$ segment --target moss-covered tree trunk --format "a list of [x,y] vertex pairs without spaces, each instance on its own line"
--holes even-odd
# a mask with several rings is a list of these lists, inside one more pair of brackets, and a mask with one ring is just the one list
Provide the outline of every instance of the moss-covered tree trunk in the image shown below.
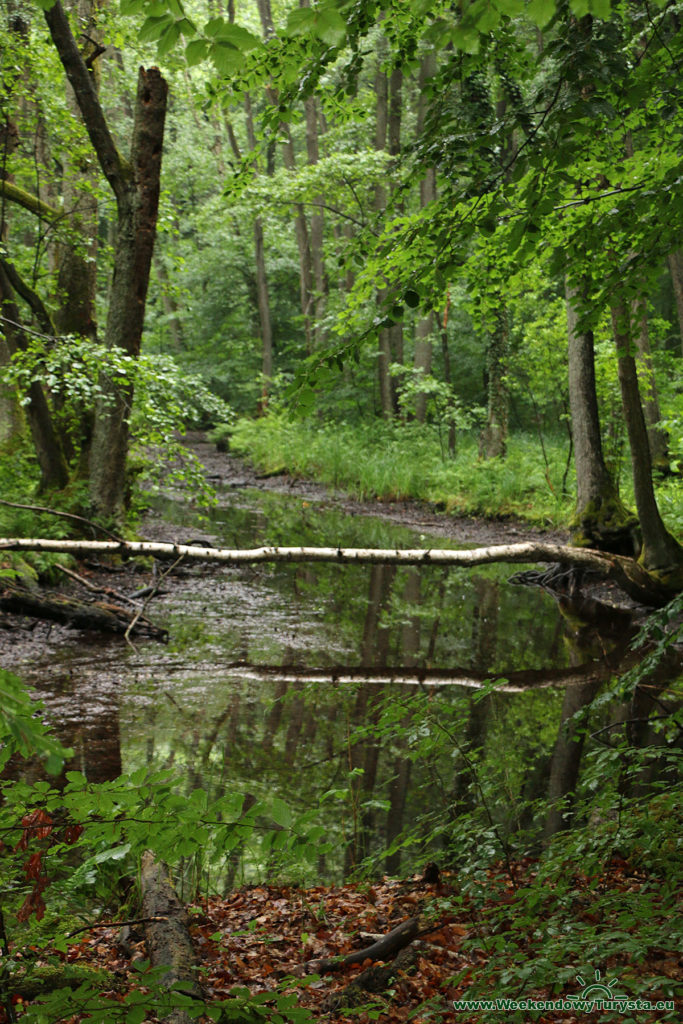
[[614,483],[606,466],[603,455],[595,377],[593,332],[579,327],[579,311],[580,295],[578,289],[566,284],[566,304],[568,328],[568,378],[572,433],[577,484],[577,503],[572,525],[572,542],[577,545],[630,554],[634,554],[634,539],[637,524],[620,500]]
[[625,302],[617,300],[611,309],[614,338],[617,350],[619,382],[630,447],[635,499],[642,533],[643,544],[640,560],[645,569],[661,578],[662,582],[678,587],[683,581],[683,549],[665,527],[660,515],[655,496],[652,478],[652,469],[647,431],[640,396],[637,371],[632,342],[632,328],[630,312]]

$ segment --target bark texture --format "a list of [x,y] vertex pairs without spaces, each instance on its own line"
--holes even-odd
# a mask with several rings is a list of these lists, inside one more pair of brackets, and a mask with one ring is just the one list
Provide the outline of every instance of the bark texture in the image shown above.
[[572,543],[627,554],[635,553],[634,537],[637,524],[635,519],[622,504],[611,476],[604,461],[595,378],[593,334],[591,330],[579,328],[579,306],[581,295],[578,289],[566,284],[566,305],[568,329],[568,375],[572,433],[577,484],[577,504],[572,526]]
[[[142,916],[146,918],[160,918],[146,923],[145,930],[147,948],[152,966],[169,968],[162,980],[166,988],[173,987],[196,998],[200,998],[201,991],[197,982],[197,960],[189,933],[189,921],[187,913],[174,891],[167,868],[156,861],[151,851],[146,851],[143,855],[141,867]],[[164,1019],[164,1024],[189,1024],[190,1018],[183,1010],[175,1010]]]
[[654,492],[649,443],[640,397],[636,364],[631,345],[632,340],[630,314],[625,302],[616,302],[612,308],[612,325],[617,352],[619,381],[630,446],[635,499],[642,533],[643,545],[640,560],[646,569],[674,586],[683,585],[683,549],[665,527],[660,515]]
[[[117,347],[135,358],[139,354],[145,307],[156,229],[163,136],[168,86],[157,68],[139,70],[130,164],[123,160],[116,147],[100,105],[95,82],[77,47],[61,4],[57,2],[45,15],[52,39],[71,85],[88,133],[99,162],[116,198],[117,220],[113,275],[106,329],[106,345],[111,348]],[[132,384],[121,387],[111,386],[97,407],[90,465],[90,501],[96,512],[107,517],[116,517],[122,510],[126,491],[125,471],[128,446],[128,425],[132,400]]]

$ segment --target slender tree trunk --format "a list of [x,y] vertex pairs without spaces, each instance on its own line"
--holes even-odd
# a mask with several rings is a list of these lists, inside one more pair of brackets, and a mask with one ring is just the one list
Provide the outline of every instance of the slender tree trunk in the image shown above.
[[[394,68],[389,78],[388,140],[388,151],[390,156],[398,157],[401,152],[402,105],[403,74],[401,68]],[[404,364],[404,350],[403,323],[399,321],[389,327],[389,342],[392,361],[398,364]],[[392,376],[391,383],[392,397],[394,412],[398,412],[398,404],[395,380]],[[403,210],[402,204],[395,205],[392,201],[392,206],[399,215]],[[396,190],[396,185],[392,182],[391,189],[392,197]]]
[[[263,226],[260,216],[254,219],[254,240],[257,300],[261,332],[262,352],[262,366],[263,382],[261,404],[263,408],[267,402],[269,387],[274,371],[272,328],[268,285],[265,260],[265,248]],[[255,151],[256,145],[251,98],[248,92],[245,97],[245,107],[247,134],[251,152]],[[236,149],[236,141],[231,134],[231,142]]]
[[[314,292],[314,337],[316,345],[323,344],[325,336],[322,325],[327,300],[327,284],[324,259],[324,232],[323,197],[319,195],[313,198],[313,211],[310,217],[310,244]],[[311,167],[319,162],[319,144],[318,105],[315,97],[309,97],[305,101],[307,159]]]
[[[390,848],[402,831],[412,768],[412,763],[408,754],[408,744],[406,732],[410,721],[409,715],[403,722],[404,729],[397,730],[395,741],[398,748],[398,753],[393,760],[392,777],[389,788],[389,807],[386,824],[386,847]],[[402,664],[406,667],[416,666],[420,659],[421,625],[422,620],[419,614],[413,613],[404,623],[401,629],[400,647]],[[408,573],[403,594],[404,601],[417,610],[421,601],[421,575],[419,571],[413,570]],[[401,862],[401,848],[386,856],[385,869],[388,874],[398,875]]]
[[154,261],[155,273],[158,283],[163,308],[170,337],[172,350],[177,353],[182,352],[184,346],[183,329],[178,305],[174,297],[170,280],[163,260],[159,254],[155,252]]
[[572,525],[572,542],[577,545],[633,554],[637,523],[620,501],[616,488],[604,462],[595,379],[593,332],[587,330],[579,331],[579,292],[566,284],[566,303],[568,327],[568,376],[573,445],[577,484],[577,503]]
[[[432,336],[434,324],[434,314],[431,310],[426,316],[420,318],[416,324],[415,336],[414,368],[426,375],[431,374],[432,364]],[[428,107],[426,93],[427,82],[436,74],[436,62],[434,54],[430,53],[422,59],[419,76],[419,92],[417,126],[417,136],[420,137],[423,131],[426,112]],[[436,173],[434,167],[428,167],[420,185],[420,204],[423,209],[436,199]],[[417,394],[415,418],[420,422],[424,422],[426,412],[427,398],[426,394]]]
[[[29,386],[26,413],[41,473],[40,489],[60,489],[66,486],[69,477],[67,465],[53,423],[47,399],[40,383],[34,380]],[[21,326],[20,312],[12,297],[12,288],[4,268],[0,264],[0,309],[3,319],[2,329],[9,354],[28,348],[28,341]]]
[[[394,416],[395,410],[390,373],[391,357],[391,342],[389,329],[383,326],[378,333],[378,350],[377,363],[381,413],[385,419],[390,419]],[[375,77],[376,113],[375,124],[375,150],[385,150],[387,141],[388,109],[388,82],[386,74],[378,68]],[[378,184],[375,189],[374,208],[378,215],[385,211],[387,204],[387,190],[384,184]],[[380,306],[387,300],[387,291],[383,288],[378,294],[378,302]]]
[[640,399],[637,370],[631,347],[631,324],[629,311],[624,302],[618,301],[612,306],[612,325],[617,352],[619,381],[630,446],[635,499],[642,533],[643,545],[640,561],[648,571],[660,575],[665,579],[683,577],[683,549],[664,526],[656,502],[652,479],[652,470],[647,432]]
[[558,734],[551,761],[548,794],[549,807],[544,828],[544,841],[548,842],[554,835],[570,826],[570,816],[578,778],[584,742],[583,731],[575,737],[572,723],[575,715],[584,708],[590,705],[595,697],[600,686],[600,680],[589,679],[585,682],[566,687],[563,703]]
[[509,395],[506,380],[509,345],[509,327],[507,310],[502,302],[497,312],[495,328],[490,332],[487,350],[487,385],[488,397],[487,420],[480,439],[480,454],[486,458],[505,457],[508,429],[508,417]]
[[668,260],[671,276],[674,296],[678,318],[681,347],[682,355],[683,353],[683,250],[676,250],[670,254]]
[[642,299],[633,303],[632,314],[634,326],[634,338],[638,354],[638,376],[642,399],[643,412],[646,424],[653,470],[663,473],[669,472],[668,436],[661,423],[661,417],[650,344],[646,305]]
[[[59,249],[57,282],[58,304],[55,316],[55,325],[59,333],[75,335],[95,339],[97,334],[96,313],[95,309],[97,274],[97,219],[98,215],[97,192],[98,176],[94,159],[85,157],[75,160],[72,154],[67,151],[62,154],[63,172],[63,205],[67,215],[69,234],[74,241]],[[67,7],[74,12],[86,39],[83,54],[85,60],[88,50],[95,50],[96,29],[93,20],[93,0],[78,0]],[[72,117],[78,120],[80,113],[72,85],[67,81],[67,107]],[[93,60],[89,66],[94,90],[99,94],[100,79],[99,60]]]

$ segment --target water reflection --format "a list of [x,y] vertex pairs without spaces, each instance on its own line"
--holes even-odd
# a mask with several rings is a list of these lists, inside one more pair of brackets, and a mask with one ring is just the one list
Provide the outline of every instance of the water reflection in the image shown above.
[[[316,866],[320,874],[348,873],[365,858],[386,850],[383,868],[396,874],[423,852],[423,839],[438,816],[453,823],[480,800],[473,771],[501,780],[501,794],[491,797],[492,812],[503,825],[520,825],[512,819],[527,798],[550,795],[556,806],[543,822],[528,823],[548,835],[566,823],[583,749],[564,729],[571,715],[591,701],[606,678],[639,657],[629,650],[630,616],[595,604],[555,599],[543,590],[510,586],[504,566],[467,571],[416,567],[299,565],[250,568],[180,567],[150,612],[171,633],[168,647],[146,642],[131,652],[120,641],[73,635],[46,655],[1,663],[23,675],[44,699],[62,741],[76,750],[76,766],[93,782],[143,766],[175,768],[187,793],[201,785],[214,795],[231,790],[248,794],[248,803],[275,792],[297,810],[317,806],[337,852]],[[272,494],[232,495],[201,533],[224,547],[285,543],[416,547],[416,535],[403,528]],[[198,528],[185,508],[169,504],[162,510],[184,541]],[[226,883],[255,866],[232,856]],[[405,850],[394,845],[402,829],[413,829],[413,844]],[[454,843],[446,829],[436,843]]]

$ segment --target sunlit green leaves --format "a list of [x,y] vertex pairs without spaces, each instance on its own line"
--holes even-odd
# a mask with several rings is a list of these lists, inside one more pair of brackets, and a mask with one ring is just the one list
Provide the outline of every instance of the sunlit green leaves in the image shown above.
[[25,757],[37,755],[45,759],[48,773],[55,774],[61,770],[64,759],[72,754],[52,737],[38,716],[41,706],[32,701],[20,679],[11,673],[0,669],[0,767],[5,765],[10,756],[16,752]]
[[347,30],[346,22],[337,9],[334,2],[327,2],[314,7],[306,7],[292,10],[288,15],[286,31],[290,37],[307,37],[320,40],[327,45],[335,47],[343,44],[346,38]]

